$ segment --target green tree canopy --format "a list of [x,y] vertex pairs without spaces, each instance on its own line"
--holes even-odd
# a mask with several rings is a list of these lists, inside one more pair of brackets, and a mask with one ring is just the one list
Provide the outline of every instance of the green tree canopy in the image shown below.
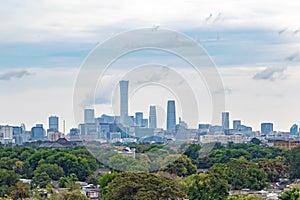
[[147,173],[125,172],[126,173],[121,173],[116,176],[113,181],[108,184],[107,188],[107,192],[103,199],[108,200],[115,200],[150,199],[179,199],[177,200],[188,198],[179,188],[174,185],[176,185],[173,180],[165,177],[160,177],[156,175]]

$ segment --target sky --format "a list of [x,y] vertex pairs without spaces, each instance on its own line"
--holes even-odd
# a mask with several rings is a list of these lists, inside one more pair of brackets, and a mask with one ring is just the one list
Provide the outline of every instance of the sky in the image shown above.
[[[288,131],[292,123],[300,124],[300,95],[298,91],[300,83],[300,24],[299,1],[262,0],[257,2],[249,0],[244,1],[228,0],[222,2],[215,0],[175,0],[171,2],[166,0],[139,1],[135,0],[117,1],[90,0],[84,1],[53,0],[49,1],[17,0],[2,0],[0,4],[0,125],[18,125],[24,122],[28,130],[37,123],[42,123],[48,128],[47,118],[51,115],[59,115],[61,122],[66,119],[66,128],[76,127],[81,120],[74,117],[73,96],[78,75],[89,55],[104,42],[115,37],[122,33],[141,28],[166,29],[176,31],[193,40],[202,47],[215,65],[223,82],[225,97],[225,110],[230,112],[230,120],[241,119],[243,124],[252,126],[255,130],[259,130],[261,122],[274,122],[276,130]],[[185,104],[180,104],[179,96],[156,83],[158,77],[153,77],[152,84],[142,85],[130,93],[129,111],[132,116],[135,111],[143,111],[147,118],[149,104],[157,105],[159,122],[159,126],[165,127],[166,99],[178,99],[177,114],[193,128],[199,123],[212,123],[212,95],[220,91],[209,91],[204,79],[199,78],[191,69],[176,56],[169,55],[164,52],[147,50],[130,53],[113,63],[98,83],[95,93],[95,106],[88,102],[82,102],[82,107],[95,107],[97,116],[105,113],[118,115],[118,110],[111,107],[116,104],[118,91],[117,84],[119,80],[126,78],[133,80],[139,77],[138,70],[134,71],[131,67],[157,62],[174,70],[172,73],[181,75],[193,92],[197,103],[190,107],[197,106],[197,118],[186,115],[182,116],[186,110]],[[175,42],[171,39],[164,41],[171,45]]]

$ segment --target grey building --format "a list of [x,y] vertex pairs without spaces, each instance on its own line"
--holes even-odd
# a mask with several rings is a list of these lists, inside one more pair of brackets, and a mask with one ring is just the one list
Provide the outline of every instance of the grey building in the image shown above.
[[36,124],[36,126],[34,127],[32,127],[31,132],[31,140],[44,140],[46,135],[45,129],[43,128],[43,124]]
[[141,127],[143,123],[143,113],[141,112],[136,112],[135,115],[135,125]]
[[120,88],[120,118],[121,122],[125,127],[128,123],[128,85],[129,81],[122,80],[119,82]]
[[95,123],[95,114],[94,109],[84,109],[84,123],[86,124]]
[[261,123],[261,133],[262,135],[266,135],[270,133],[271,132],[273,132],[273,123],[267,122],[263,123]]
[[233,120],[233,129],[236,130],[237,130],[240,125],[241,127],[241,120]]
[[174,131],[176,126],[176,114],[175,101],[173,100],[169,100],[167,104],[167,131],[170,132]]
[[290,134],[293,135],[298,136],[298,132],[299,134],[298,129],[298,125],[297,124],[293,124],[290,129]]
[[48,133],[49,131],[52,132],[58,132],[59,128],[59,118],[56,116],[50,116],[49,119],[49,126]]
[[225,133],[229,130],[229,112],[222,112],[222,127]]
[[155,128],[153,129],[157,128],[157,121],[156,110],[156,106],[150,106],[149,115],[149,128]]

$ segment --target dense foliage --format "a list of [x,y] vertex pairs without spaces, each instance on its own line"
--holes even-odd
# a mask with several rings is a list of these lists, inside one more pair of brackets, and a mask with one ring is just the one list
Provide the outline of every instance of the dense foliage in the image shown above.
[[[60,187],[71,188],[72,191],[52,196],[58,199],[67,199],[71,196],[80,199],[86,199],[78,191],[79,187],[74,181],[92,181],[99,184],[101,192],[106,199],[141,199],[145,198],[156,199],[178,199],[182,198],[197,199],[227,199],[230,189],[249,189],[260,190],[266,188],[268,182],[276,182],[281,178],[300,178],[300,147],[289,150],[261,146],[259,141],[253,140],[251,144],[236,144],[230,143],[225,147],[219,144],[212,144],[201,146],[194,144],[190,145],[186,144],[181,145],[177,151],[166,146],[155,144],[145,144],[141,145],[131,144],[127,146],[137,149],[135,158],[118,154],[111,146],[106,149],[90,148],[94,155],[83,147],[60,149],[47,149],[28,147],[0,147],[0,197],[9,196],[13,199],[30,197],[30,189],[43,188],[49,188],[55,180]],[[297,192],[293,189],[286,192],[280,197],[281,199],[298,198]],[[97,170],[104,167],[115,172],[108,174],[102,174],[98,175]],[[260,199],[254,196],[247,196],[237,197],[233,196],[229,199]],[[32,180],[30,187],[19,180],[23,178]],[[131,171],[126,173],[122,171]]]

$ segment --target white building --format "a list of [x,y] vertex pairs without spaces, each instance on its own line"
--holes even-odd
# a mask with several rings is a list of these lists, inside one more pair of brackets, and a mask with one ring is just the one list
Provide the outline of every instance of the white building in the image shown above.
[[5,125],[7,126],[0,126],[0,142],[3,144],[14,143],[13,134],[13,127],[11,126]]

